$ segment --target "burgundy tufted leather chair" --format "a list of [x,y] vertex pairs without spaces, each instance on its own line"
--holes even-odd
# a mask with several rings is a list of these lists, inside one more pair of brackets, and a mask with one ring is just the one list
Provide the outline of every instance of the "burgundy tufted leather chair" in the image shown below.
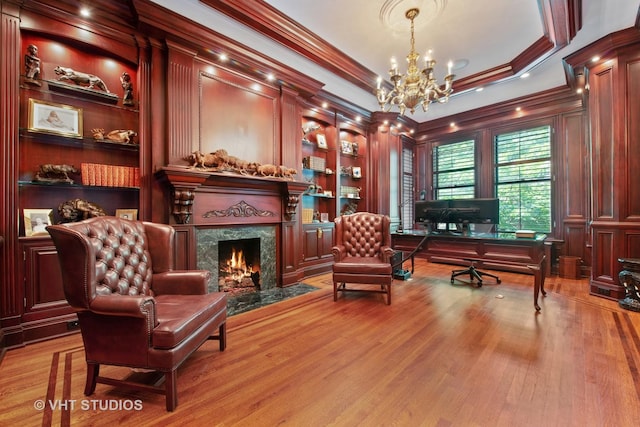
[[[47,227],[56,247],[61,268],[66,299],[77,314],[84,344],[87,367],[85,395],[92,395],[97,383],[126,386],[141,390],[148,390],[166,394],[166,410],[173,411],[177,405],[176,379],[178,366],[208,339],[218,339],[221,352],[226,348],[226,294],[219,292],[207,293],[210,272],[202,270],[174,270],[174,230],[171,226],[104,216],[77,222]],[[124,366],[153,370],[164,374],[164,388],[99,376],[100,364]]]
[[[392,273],[391,258],[395,250],[391,249],[390,220],[389,216],[362,212],[335,218],[336,244],[331,250],[334,257],[333,274],[334,300],[337,301],[337,295],[339,291],[361,291],[383,293],[387,294],[387,304],[391,304],[391,295]],[[381,289],[346,289],[346,283],[354,283],[380,286]]]

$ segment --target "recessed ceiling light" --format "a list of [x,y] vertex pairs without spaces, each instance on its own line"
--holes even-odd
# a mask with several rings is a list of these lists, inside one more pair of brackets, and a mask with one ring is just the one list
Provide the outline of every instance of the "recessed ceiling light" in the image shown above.
[[521,111],[521,106],[520,108],[519,106],[514,109],[517,111]]
[[530,75],[530,73],[528,72],[523,73],[520,77],[520,78],[524,79],[529,77]]
[[84,7],[80,9],[80,15],[86,18],[87,18],[91,16],[91,14],[88,8]]
[[451,122],[450,124],[450,128],[451,126],[452,128],[456,126],[455,122]]
[[322,104],[322,108],[326,108],[324,109],[328,108],[328,104],[327,102],[323,102]]
[[476,92],[480,92],[484,90],[484,88],[482,87],[478,87],[477,89],[476,87]]
[[600,60],[600,56],[595,56],[593,57],[592,57],[591,61],[594,62],[596,62]]
[[267,74],[267,80],[269,81],[273,81],[275,80],[275,76],[271,73]]
[[224,62],[228,60],[228,58],[227,54],[223,53],[220,53],[219,55],[219,59]]

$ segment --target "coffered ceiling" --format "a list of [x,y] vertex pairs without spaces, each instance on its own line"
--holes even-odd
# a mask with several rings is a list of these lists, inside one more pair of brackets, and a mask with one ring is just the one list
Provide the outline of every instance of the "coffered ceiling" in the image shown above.
[[350,101],[369,111],[379,110],[374,94],[378,74],[388,80],[389,59],[396,57],[401,72],[406,69],[404,58],[410,50],[409,22],[404,15],[411,6],[420,8],[420,14],[415,20],[415,47],[421,55],[431,48],[437,62],[436,75],[440,81],[446,73],[446,63],[451,60],[454,64],[454,94],[448,103],[432,105],[427,114],[419,110],[409,117],[418,122],[440,118],[568,84],[562,58],[613,32],[639,26],[640,0],[264,0],[152,0],[159,4],[296,69],[323,83],[325,92]]

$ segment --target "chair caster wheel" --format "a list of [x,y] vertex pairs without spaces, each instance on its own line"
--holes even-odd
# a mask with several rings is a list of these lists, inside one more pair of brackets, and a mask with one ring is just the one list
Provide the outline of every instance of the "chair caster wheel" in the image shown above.
[[481,281],[479,282],[478,283],[478,288],[482,287],[483,283]]

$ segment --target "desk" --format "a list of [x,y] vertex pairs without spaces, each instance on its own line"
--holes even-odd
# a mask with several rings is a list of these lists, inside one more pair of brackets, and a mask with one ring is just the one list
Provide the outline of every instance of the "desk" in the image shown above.
[[416,252],[415,256],[425,258],[431,262],[446,263],[460,265],[468,265],[468,259],[474,260],[477,268],[482,269],[509,271],[534,275],[534,308],[539,311],[538,298],[540,291],[545,296],[544,283],[546,270],[545,265],[545,248],[544,243],[546,236],[540,234],[534,238],[517,238],[511,233],[486,233],[466,235],[458,234],[428,234],[423,231],[413,231],[392,234],[392,248],[408,252],[412,251],[422,242],[421,246]]

